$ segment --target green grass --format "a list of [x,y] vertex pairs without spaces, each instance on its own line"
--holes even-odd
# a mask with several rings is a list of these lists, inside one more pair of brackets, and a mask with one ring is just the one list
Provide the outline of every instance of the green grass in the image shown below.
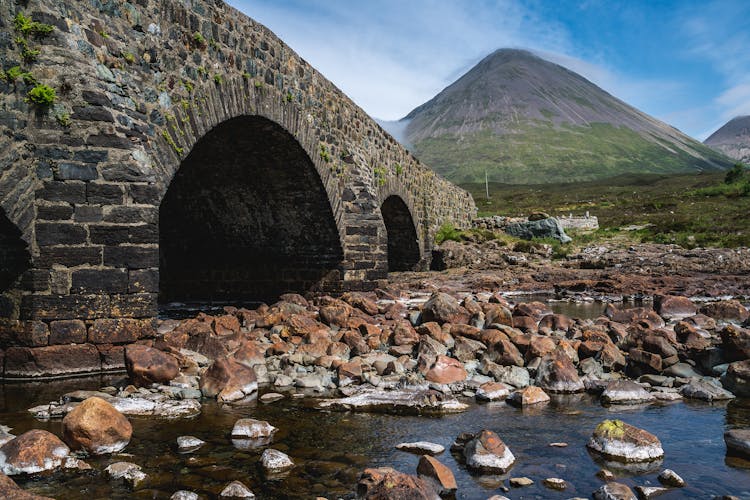
[[[556,128],[543,123],[519,124],[513,133],[498,136],[488,127],[485,131],[460,137],[448,135],[423,140],[414,145],[415,152],[419,158],[448,179],[458,183],[482,182],[487,172],[490,181],[514,184],[543,184],[553,182],[580,182],[606,178],[622,174],[648,173],[671,174],[699,170],[716,170],[717,166],[670,146],[673,151],[666,150],[666,144],[657,140],[652,141],[629,129],[605,124],[593,124],[589,127],[577,127],[567,126]],[[689,146],[725,169],[732,164],[720,154],[694,141]]]
[[[581,215],[587,211],[598,217],[601,229],[595,233],[573,235],[575,244],[617,237],[635,240],[678,244],[688,248],[703,246],[734,247],[750,245],[750,194],[737,194],[742,189],[724,182],[725,173],[707,173],[703,174],[659,175],[650,174],[624,175],[601,181],[539,185],[514,185],[490,183],[490,199],[486,200],[484,183],[461,184],[475,197],[480,216],[494,215],[523,216],[536,211],[543,211],[555,216],[570,214]],[[622,231],[631,225],[648,226],[640,230]],[[747,182],[744,178],[737,183]]]

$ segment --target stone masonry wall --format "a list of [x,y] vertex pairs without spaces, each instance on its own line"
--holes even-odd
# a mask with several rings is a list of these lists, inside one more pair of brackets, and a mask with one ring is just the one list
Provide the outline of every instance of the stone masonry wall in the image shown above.
[[[364,288],[387,273],[387,238],[379,206],[390,195],[399,195],[411,211],[423,254],[428,256],[433,234],[445,219],[466,227],[476,211],[471,197],[421,164],[340,91],[267,29],[219,0],[54,0],[26,1],[0,0],[0,211],[12,224],[31,257],[27,272],[2,293],[12,317],[0,328],[0,347],[5,349],[1,375],[14,376],[31,373],[51,375],[121,366],[121,345],[152,335],[159,287],[159,205],[176,172],[197,141],[216,126],[236,116],[262,116],[282,126],[305,149],[324,186],[344,253],[335,280],[339,289]],[[35,21],[55,26],[47,37],[24,31],[13,21],[19,12]],[[55,89],[56,99],[50,107],[29,102],[28,94],[39,83]]]

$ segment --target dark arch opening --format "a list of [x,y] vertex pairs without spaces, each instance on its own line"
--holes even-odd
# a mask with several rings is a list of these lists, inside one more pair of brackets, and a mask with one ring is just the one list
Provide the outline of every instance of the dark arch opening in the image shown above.
[[0,317],[9,317],[13,316],[15,301],[9,292],[18,284],[19,278],[31,267],[31,259],[26,242],[21,237],[23,233],[0,211]]
[[381,207],[381,211],[387,232],[388,242],[388,265],[389,271],[402,271],[413,270],[420,261],[420,252],[416,230],[408,207],[400,197],[393,195],[385,199]]
[[309,156],[292,135],[276,123],[258,116],[246,116],[227,120],[210,131],[196,144],[175,175],[161,204],[159,214],[160,302],[188,301],[215,302],[272,301],[285,292],[304,292],[337,280],[343,255],[334,216],[323,184]]

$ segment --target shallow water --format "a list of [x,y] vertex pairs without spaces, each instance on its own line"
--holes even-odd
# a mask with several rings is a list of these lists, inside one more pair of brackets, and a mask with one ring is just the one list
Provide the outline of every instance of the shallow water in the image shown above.
[[[459,432],[487,428],[499,433],[518,459],[507,477],[471,475],[448,450],[438,458],[453,470],[459,485],[457,498],[482,499],[499,492],[509,477],[529,476],[536,484],[506,493],[511,499],[588,497],[601,483],[594,475],[601,466],[586,450],[585,443],[596,425],[603,419],[616,417],[654,433],[661,439],[666,455],[662,466],[672,468],[688,482],[688,487],[668,493],[660,498],[709,498],[713,495],[731,494],[750,499],[750,462],[726,457],[722,433],[728,428],[750,426],[750,400],[718,405],[679,403],[624,409],[606,409],[585,395],[559,398],[540,408],[521,410],[501,403],[473,404],[466,413],[437,417],[425,417],[323,412],[307,408],[305,400],[291,398],[268,405],[260,403],[242,408],[221,407],[212,401],[205,404],[201,415],[191,420],[168,421],[133,417],[134,437],[124,452],[133,455],[87,459],[95,471],[87,472],[57,473],[39,478],[17,479],[24,488],[60,499],[168,498],[177,489],[190,489],[212,499],[230,480],[243,480],[259,498],[335,498],[354,491],[358,474],[366,467],[388,465],[413,474],[419,457],[393,448],[402,441],[428,440],[448,447]],[[12,426],[16,434],[32,428],[43,428],[60,435],[60,421],[39,422],[24,411],[30,406],[56,399],[69,389],[94,388],[111,383],[111,379],[89,378],[50,383],[3,386],[0,423]],[[289,454],[298,466],[286,476],[265,479],[257,463],[262,449],[241,450],[234,447],[228,435],[237,417],[260,418],[280,428],[271,446]],[[138,463],[150,477],[149,485],[133,493],[120,481],[109,481],[100,471],[110,463],[123,460]],[[175,448],[176,437],[191,434],[209,443],[192,454],[178,454]],[[624,482],[630,485],[657,484],[658,464],[654,470],[640,474],[621,472]],[[560,477],[570,482],[568,489],[560,493],[544,488],[540,482],[546,477]],[[566,448],[549,447],[549,442],[569,442]]]

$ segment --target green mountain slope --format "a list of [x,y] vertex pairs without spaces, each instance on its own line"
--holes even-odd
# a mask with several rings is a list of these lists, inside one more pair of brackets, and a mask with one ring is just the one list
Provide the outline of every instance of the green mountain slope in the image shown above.
[[631,173],[657,173],[662,174],[718,170],[732,166],[727,157],[619,100],[576,73],[522,50],[501,49],[488,56],[467,73],[431,100],[415,109],[405,117],[405,141],[419,158],[450,180],[459,183],[483,182],[486,172],[490,181],[508,183],[538,183],[586,181]]

